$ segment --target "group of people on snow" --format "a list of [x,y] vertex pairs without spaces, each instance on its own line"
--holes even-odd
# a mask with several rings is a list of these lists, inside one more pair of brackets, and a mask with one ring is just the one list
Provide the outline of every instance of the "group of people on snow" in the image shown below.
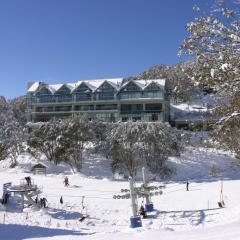
[[27,181],[27,186],[31,186],[32,185],[31,181],[31,177],[30,176],[26,176],[28,177],[25,177],[26,183]]
[[45,197],[41,198],[38,200],[38,197],[35,198],[35,202],[37,205],[39,201],[40,203],[40,207],[42,208],[46,208],[47,206],[48,201],[47,200]]

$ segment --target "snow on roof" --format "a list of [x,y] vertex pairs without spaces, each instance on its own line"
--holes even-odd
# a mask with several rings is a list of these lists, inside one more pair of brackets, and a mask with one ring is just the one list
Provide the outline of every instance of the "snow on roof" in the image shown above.
[[28,88],[28,92],[35,92],[38,88],[40,84],[40,82],[35,82]]
[[165,79],[153,79],[151,80],[135,80],[135,82],[136,82],[141,86],[142,86],[143,89],[147,87],[149,85],[154,82],[155,83],[160,86],[164,87],[165,85]]
[[44,86],[46,87],[50,90],[52,94],[59,90],[63,85],[64,84],[50,84],[52,85],[48,85]]
[[165,87],[165,84],[166,80],[164,79],[154,79],[150,80],[133,80],[126,82],[123,84],[122,84],[121,88],[125,87],[128,83],[129,85],[129,82],[133,82],[143,90],[152,83],[154,82],[158,85],[162,87]]
[[[127,82],[123,83],[123,78],[115,78],[111,79],[104,79],[86,80],[82,80],[75,83],[57,84],[44,84],[41,86],[43,86],[50,90],[51,93],[53,94],[57,91],[64,85],[68,87],[71,91],[75,90],[78,87],[83,83],[85,83],[92,91],[96,91],[104,82],[107,82],[117,90],[119,90],[123,87],[127,85],[129,82]],[[165,79],[155,79],[151,80],[131,80],[134,82],[143,90],[145,88],[150,84],[154,82],[163,87],[165,86]],[[28,92],[34,92],[38,90],[40,85],[41,85],[40,82],[34,82],[28,90]]]
[[34,168],[47,168],[47,167],[44,163],[40,162],[39,162],[35,164],[31,167]]

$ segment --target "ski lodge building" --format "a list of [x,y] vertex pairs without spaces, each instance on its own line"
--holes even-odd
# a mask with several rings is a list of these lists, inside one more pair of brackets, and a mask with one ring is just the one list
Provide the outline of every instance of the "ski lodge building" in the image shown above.
[[27,100],[27,117],[29,122],[43,122],[47,121],[51,118],[61,118],[85,112],[90,120],[97,119],[108,122],[126,121],[130,120],[135,121],[147,121],[151,122],[156,121],[169,121],[170,113],[170,106],[165,79],[147,80],[137,80],[123,81],[122,77],[117,79],[111,79],[79,81],[75,83],[57,84],[47,84],[43,82],[28,83]]

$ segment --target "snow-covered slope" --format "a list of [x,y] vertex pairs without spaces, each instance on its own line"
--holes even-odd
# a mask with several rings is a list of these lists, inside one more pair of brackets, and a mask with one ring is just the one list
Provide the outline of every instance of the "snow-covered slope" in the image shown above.
[[[95,156],[89,156],[81,174],[71,174],[71,170],[66,166],[56,166],[48,162],[48,176],[34,176],[29,172],[31,164],[36,161],[26,154],[19,158],[20,165],[14,169],[7,169],[1,162],[0,175],[0,183],[11,182],[18,185],[20,180],[29,175],[33,178],[34,182],[43,189],[42,197],[48,198],[48,208],[37,211],[31,208],[25,208],[23,212],[20,211],[20,202],[18,198],[11,198],[9,204],[6,209],[0,205],[0,239],[90,239],[113,239],[117,240],[134,239],[197,239],[240,239],[240,196],[239,192],[240,186],[240,170],[237,160],[230,156],[213,149],[190,147],[178,158],[172,158],[169,163],[176,168],[176,175],[165,181],[166,188],[163,195],[151,197],[156,211],[147,219],[143,219],[143,228],[133,229],[129,228],[129,217],[131,216],[130,199],[113,199],[113,195],[120,193],[121,188],[128,188],[128,182],[124,180],[114,180],[111,174],[109,161]],[[219,199],[221,177],[223,181],[223,194],[226,208],[219,208],[217,203]],[[219,176],[213,177],[209,174],[213,163],[217,166]],[[64,175],[69,175],[70,185],[69,189],[63,186]],[[185,191],[185,180],[190,180],[190,192]],[[83,214],[89,216],[82,222],[78,221]],[[82,196],[84,196],[84,203],[85,209],[82,208]],[[61,195],[63,199],[63,205],[59,202]],[[161,184],[155,181],[155,185]],[[142,199],[138,199],[140,205]]]

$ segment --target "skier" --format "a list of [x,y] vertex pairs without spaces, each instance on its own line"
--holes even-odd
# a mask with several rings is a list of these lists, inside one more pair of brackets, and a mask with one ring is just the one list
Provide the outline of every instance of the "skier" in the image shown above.
[[36,205],[38,202],[38,196],[36,196],[35,201]]
[[61,195],[60,202],[62,205],[63,203],[63,199]]
[[146,212],[143,205],[142,204],[139,210],[140,215],[144,218],[146,218],[147,217]]
[[64,185],[65,187],[69,187],[69,181],[68,177],[65,177],[64,181]]
[[8,193],[4,193],[2,199],[2,204],[5,205],[8,203],[8,200],[10,196]]
[[11,195],[7,192],[6,194],[5,192],[5,204],[9,203],[8,202],[8,200],[10,196]]
[[42,199],[43,207],[46,208],[47,206],[46,205],[48,201],[47,200],[44,196]]
[[189,182],[187,180],[186,185],[186,191],[189,191]]
[[31,177],[29,176],[27,177],[25,177],[25,179],[27,183],[28,186],[31,186]]

